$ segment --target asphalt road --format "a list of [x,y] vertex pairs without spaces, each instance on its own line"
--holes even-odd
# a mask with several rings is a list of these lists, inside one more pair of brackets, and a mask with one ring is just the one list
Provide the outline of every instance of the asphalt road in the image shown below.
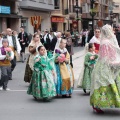
[[[25,67],[25,63],[22,63],[18,62],[16,67],[13,73],[13,80],[9,81],[8,87],[12,90],[10,91],[0,91],[0,120],[114,120],[119,120],[120,118],[120,109],[104,109],[105,113],[106,114],[100,115],[94,113],[89,103],[89,95],[85,95],[82,90],[75,87],[72,98],[56,98],[51,101],[52,102],[35,101],[33,97],[29,95],[27,95],[26,91],[28,87],[29,84],[24,82],[23,79]],[[80,70],[82,61],[83,59],[83,48],[75,48],[75,53],[73,57],[74,66],[74,70],[76,82],[77,84],[77,79],[79,75]]]

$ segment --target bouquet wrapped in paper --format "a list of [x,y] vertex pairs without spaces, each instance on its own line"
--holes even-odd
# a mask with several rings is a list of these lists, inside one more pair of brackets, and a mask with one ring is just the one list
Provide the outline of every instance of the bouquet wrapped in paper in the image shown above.
[[12,49],[8,47],[6,49],[5,47],[6,54],[6,58],[8,61],[11,56]]
[[57,58],[59,62],[64,62],[65,60],[65,55],[64,54],[60,54]]

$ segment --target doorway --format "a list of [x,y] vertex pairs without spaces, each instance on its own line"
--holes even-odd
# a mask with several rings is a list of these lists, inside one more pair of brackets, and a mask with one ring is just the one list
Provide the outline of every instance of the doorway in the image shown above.
[[57,30],[57,28],[58,24],[56,23],[52,23],[52,29],[55,33]]
[[11,19],[9,18],[8,17],[6,21],[7,23],[7,28],[11,28],[10,23],[11,25]]

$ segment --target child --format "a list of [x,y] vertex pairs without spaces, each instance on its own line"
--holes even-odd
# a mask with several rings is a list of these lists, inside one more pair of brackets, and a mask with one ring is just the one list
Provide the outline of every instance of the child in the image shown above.
[[9,44],[7,39],[3,39],[2,42],[2,47],[0,49],[0,61],[1,75],[0,86],[0,90],[4,90],[2,89],[6,90],[10,90],[7,86],[9,78],[8,77],[10,73],[11,69],[11,65],[10,61],[14,58],[14,54],[11,48],[7,46],[9,45]]
[[49,60],[48,56],[47,58],[46,50],[44,46],[39,46],[38,48],[39,56],[38,54],[35,58],[34,70],[32,76],[31,82],[29,87],[27,93],[33,95],[34,98],[37,99],[43,98],[44,100],[48,100],[48,99],[53,97],[56,96],[56,93],[54,81],[53,77],[54,73],[53,69],[49,63],[50,63]]
[[70,56],[66,48],[65,49],[67,41],[64,39],[63,38],[60,42],[60,43],[59,47],[55,49],[55,51],[56,55],[60,55],[56,58],[55,62],[56,62],[57,79],[56,89],[57,95],[57,96],[61,96],[62,94],[62,97],[68,97],[70,98],[72,94],[73,90],[74,82],[74,77],[73,73],[72,68],[69,63],[70,61]]
[[90,90],[91,84],[91,74],[94,67],[95,62],[96,64],[96,58],[97,60],[98,56],[99,55],[95,54],[95,47],[93,43],[89,43],[88,46],[88,52],[85,56],[84,65],[84,71],[82,85],[83,90],[86,94],[86,90]]

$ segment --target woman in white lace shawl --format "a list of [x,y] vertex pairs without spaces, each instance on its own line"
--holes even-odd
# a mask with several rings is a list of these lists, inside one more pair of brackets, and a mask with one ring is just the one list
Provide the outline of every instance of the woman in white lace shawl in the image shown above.
[[103,111],[99,108],[120,108],[120,79],[119,75],[120,71],[120,50],[118,45],[117,40],[114,34],[111,26],[110,25],[106,25],[102,27],[101,33],[101,37],[99,54],[99,58],[92,73],[91,80],[91,88],[90,99],[90,103],[94,110],[98,113],[103,113]]

